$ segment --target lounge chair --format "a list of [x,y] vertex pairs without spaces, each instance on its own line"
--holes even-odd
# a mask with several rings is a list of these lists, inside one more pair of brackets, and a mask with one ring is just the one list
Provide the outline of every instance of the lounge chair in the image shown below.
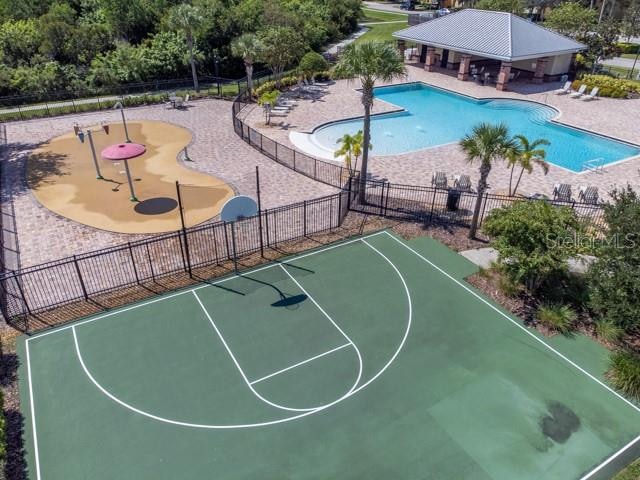
[[445,172],[436,172],[432,177],[431,184],[437,188],[445,189],[448,187],[448,183],[447,176]]
[[585,203],[594,204],[598,203],[598,197],[599,199],[598,191],[597,187],[593,186],[581,186],[580,185],[578,199]]
[[464,191],[471,191],[471,181],[469,176],[467,175],[456,175],[454,179],[454,187],[459,190]]
[[585,95],[580,98],[583,101],[588,101],[595,100],[597,97],[599,91],[599,87],[594,87],[589,94]]
[[562,88],[560,88],[554,91],[555,96],[556,95],[560,95],[569,94],[571,91],[571,87],[572,83],[571,81],[567,81]]
[[585,93],[587,86],[586,84],[582,84],[579,88],[578,91],[570,93],[569,96],[571,98],[579,98]]
[[567,184],[555,184],[553,193],[555,201],[559,201],[570,202],[572,194],[571,189],[571,185]]

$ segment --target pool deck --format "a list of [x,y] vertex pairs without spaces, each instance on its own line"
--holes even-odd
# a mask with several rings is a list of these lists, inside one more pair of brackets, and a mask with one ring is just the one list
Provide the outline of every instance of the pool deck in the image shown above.
[[[559,87],[559,83],[548,83],[541,85],[519,83],[511,84],[513,91],[499,92],[492,86],[481,86],[471,82],[461,82],[452,77],[450,71],[426,72],[417,66],[408,65],[407,82],[419,81],[477,98],[512,98],[543,103],[560,111],[557,121],[572,126],[640,145],[640,99],[623,100],[602,98],[595,101],[587,102],[553,94],[553,90]],[[317,126],[328,122],[363,115],[357,82],[338,81],[328,89],[328,93],[316,101],[304,100],[286,117],[276,119],[289,124],[286,129],[277,126],[265,127],[261,110],[256,107],[247,116],[248,123],[265,135],[291,146],[289,135],[290,131],[310,132]],[[373,178],[408,184],[429,184],[433,171],[446,171],[451,178],[458,174],[469,174],[474,184],[478,178],[478,165],[469,165],[457,144],[450,144],[405,154],[373,157],[370,163],[370,172]],[[616,186],[632,185],[640,181],[640,157],[626,161],[606,166],[603,172],[574,173],[551,164],[546,177],[539,169],[523,177],[519,193],[540,193],[551,195],[555,183],[567,183],[572,185],[575,199],[581,185],[596,185],[603,198]],[[489,180],[492,191],[503,193],[508,189],[509,172],[505,165],[494,165]],[[396,110],[396,106],[376,100],[373,110],[373,114]]]

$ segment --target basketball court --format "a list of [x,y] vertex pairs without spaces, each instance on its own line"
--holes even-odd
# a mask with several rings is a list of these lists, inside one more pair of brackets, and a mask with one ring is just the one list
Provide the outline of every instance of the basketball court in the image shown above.
[[634,452],[640,431],[640,410],[608,387],[601,378],[607,351],[586,339],[545,338],[521,326],[520,322],[479,294],[463,280],[476,267],[437,242],[424,238],[407,242],[386,231],[322,248],[234,276],[146,301],[27,338],[20,346],[21,363],[20,382],[29,473],[31,480],[120,479],[431,479],[518,480],[607,478]]

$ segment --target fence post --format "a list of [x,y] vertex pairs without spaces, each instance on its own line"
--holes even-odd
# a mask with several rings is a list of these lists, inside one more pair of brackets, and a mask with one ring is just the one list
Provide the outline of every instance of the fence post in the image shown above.
[[266,232],[267,246],[270,246],[269,224],[269,215],[268,217],[269,210],[266,210],[265,213],[265,220]]
[[149,249],[149,244],[147,243],[144,245],[146,246],[147,256],[149,264],[152,279],[155,283],[155,274],[153,266],[152,260]]
[[348,183],[348,190],[347,205],[347,209],[348,211],[351,210],[351,206],[352,188],[352,181],[353,177],[351,176],[349,176]]
[[434,187],[433,190],[433,195],[430,212],[429,217],[429,221],[433,220],[432,219],[435,205],[435,201],[437,193],[437,188]]
[[[27,299],[21,284],[17,276],[15,270],[13,273],[13,277],[15,281],[19,291],[22,299],[29,315],[33,314],[32,313],[31,309],[27,301]],[[27,330],[28,328],[28,323],[27,325]]]
[[306,227],[307,221],[307,202],[305,199],[303,202],[303,236],[307,237],[307,231]]
[[175,183],[181,223],[182,228],[181,229],[183,238],[184,238],[185,251],[186,269],[190,277],[192,277],[192,270],[191,263],[189,246],[188,241],[187,230],[184,216],[184,212],[181,194],[179,182],[177,180]]
[[279,144],[276,140],[275,145],[275,160],[278,161],[278,146]]
[[340,191],[338,194],[338,219],[336,227],[339,227],[341,223],[342,215],[342,197],[343,191]]
[[24,120],[22,113],[22,111],[19,105],[17,106],[19,115],[20,119],[20,120]]
[[88,300],[89,298],[83,278],[81,273],[76,255],[73,255],[73,260],[75,268],[85,300]]
[[296,171],[297,171],[296,168],[296,150],[293,150],[293,170]]
[[488,200],[488,192],[485,192],[484,197],[484,202],[482,207],[482,211],[479,222],[478,223],[478,227],[480,227],[482,225],[485,213],[486,207]]
[[132,264],[133,269],[137,284],[140,284],[140,280],[138,274],[131,244],[130,242],[127,242],[128,247]]
[[384,204],[384,211],[383,215],[385,216],[388,214],[388,210],[389,194],[391,184],[388,181],[387,183],[387,187],[386,196]]
[[256,189],[258,212],[258,224],[260,247],[261,257],[265,258],[264,257],[263,230],[262,221],[262,211],[261,194],[260,185],[259,168],[256,164]]
[[383,180],[382,184],[380,198],[380,215],[383,215],[384,213],[384,197],[385,183]]
[[316,179],[317,179],[317,160],[314,159],[313,163],[314,167],[314,171],[313,178]]

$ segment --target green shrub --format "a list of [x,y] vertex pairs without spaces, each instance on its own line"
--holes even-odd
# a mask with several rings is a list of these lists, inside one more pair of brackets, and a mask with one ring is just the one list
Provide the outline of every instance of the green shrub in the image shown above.
[[498,278],[498,288],[502,293],[508,297],[513,298],[517,297],[521,291],[520,285],[515,281],[510,276],[501,274]]
[[640,459],[635,461],[628,466],[617,474],[612,480],[636,480],[640,479]]
[[324,70],[324,71],[316,73],[315,78],[317,79],[315,80],[326,81],[333,79],[333,75],[332,71],[328,70]]
[[576,80],[572,83],[572,88],[576,90],[583,84],[587,85],[588,89],[595,87],[599,87],[599,95],[603,97],[620,98],[625,98],[631,93],[640,93],[640,85],[633,82],[604,75],[584,75],[582,79]]
[[613,343],[617,342],[623,334],[624,330],[614,322],[610,320],[601,320],[596,322],[595,327],[595,332],[597,337],[608,342]]
[[573,330],[577,316],[574,310],[567,305],[553,304],[548,304],[540,307],[537,312],[537,320],[543,325],[549,329],[562,334],[567,334]]
[[607,373],[607,376],[616,389],[635,400],[640,400],[640,357],[634,353],[624,350],[619,350],[611,353],[609,358],[610,362],[610,367]]
[[277,101],[278,97],[280,96],[280,92],[277,90],[274,90],[263,93],[258,99],[258,104],[262,106],[263,105],[267,103],[274,105]]
[[632,43],[621,42],[616,44],[617,48],[620,50],[621,54],[637,54],[640,49],[640,45]]
[[254,95],[259,98],[264,94],[269,92],[272,91],[276,90],[276,88],[275,81],[267,81],[258,87],[254,89]]

